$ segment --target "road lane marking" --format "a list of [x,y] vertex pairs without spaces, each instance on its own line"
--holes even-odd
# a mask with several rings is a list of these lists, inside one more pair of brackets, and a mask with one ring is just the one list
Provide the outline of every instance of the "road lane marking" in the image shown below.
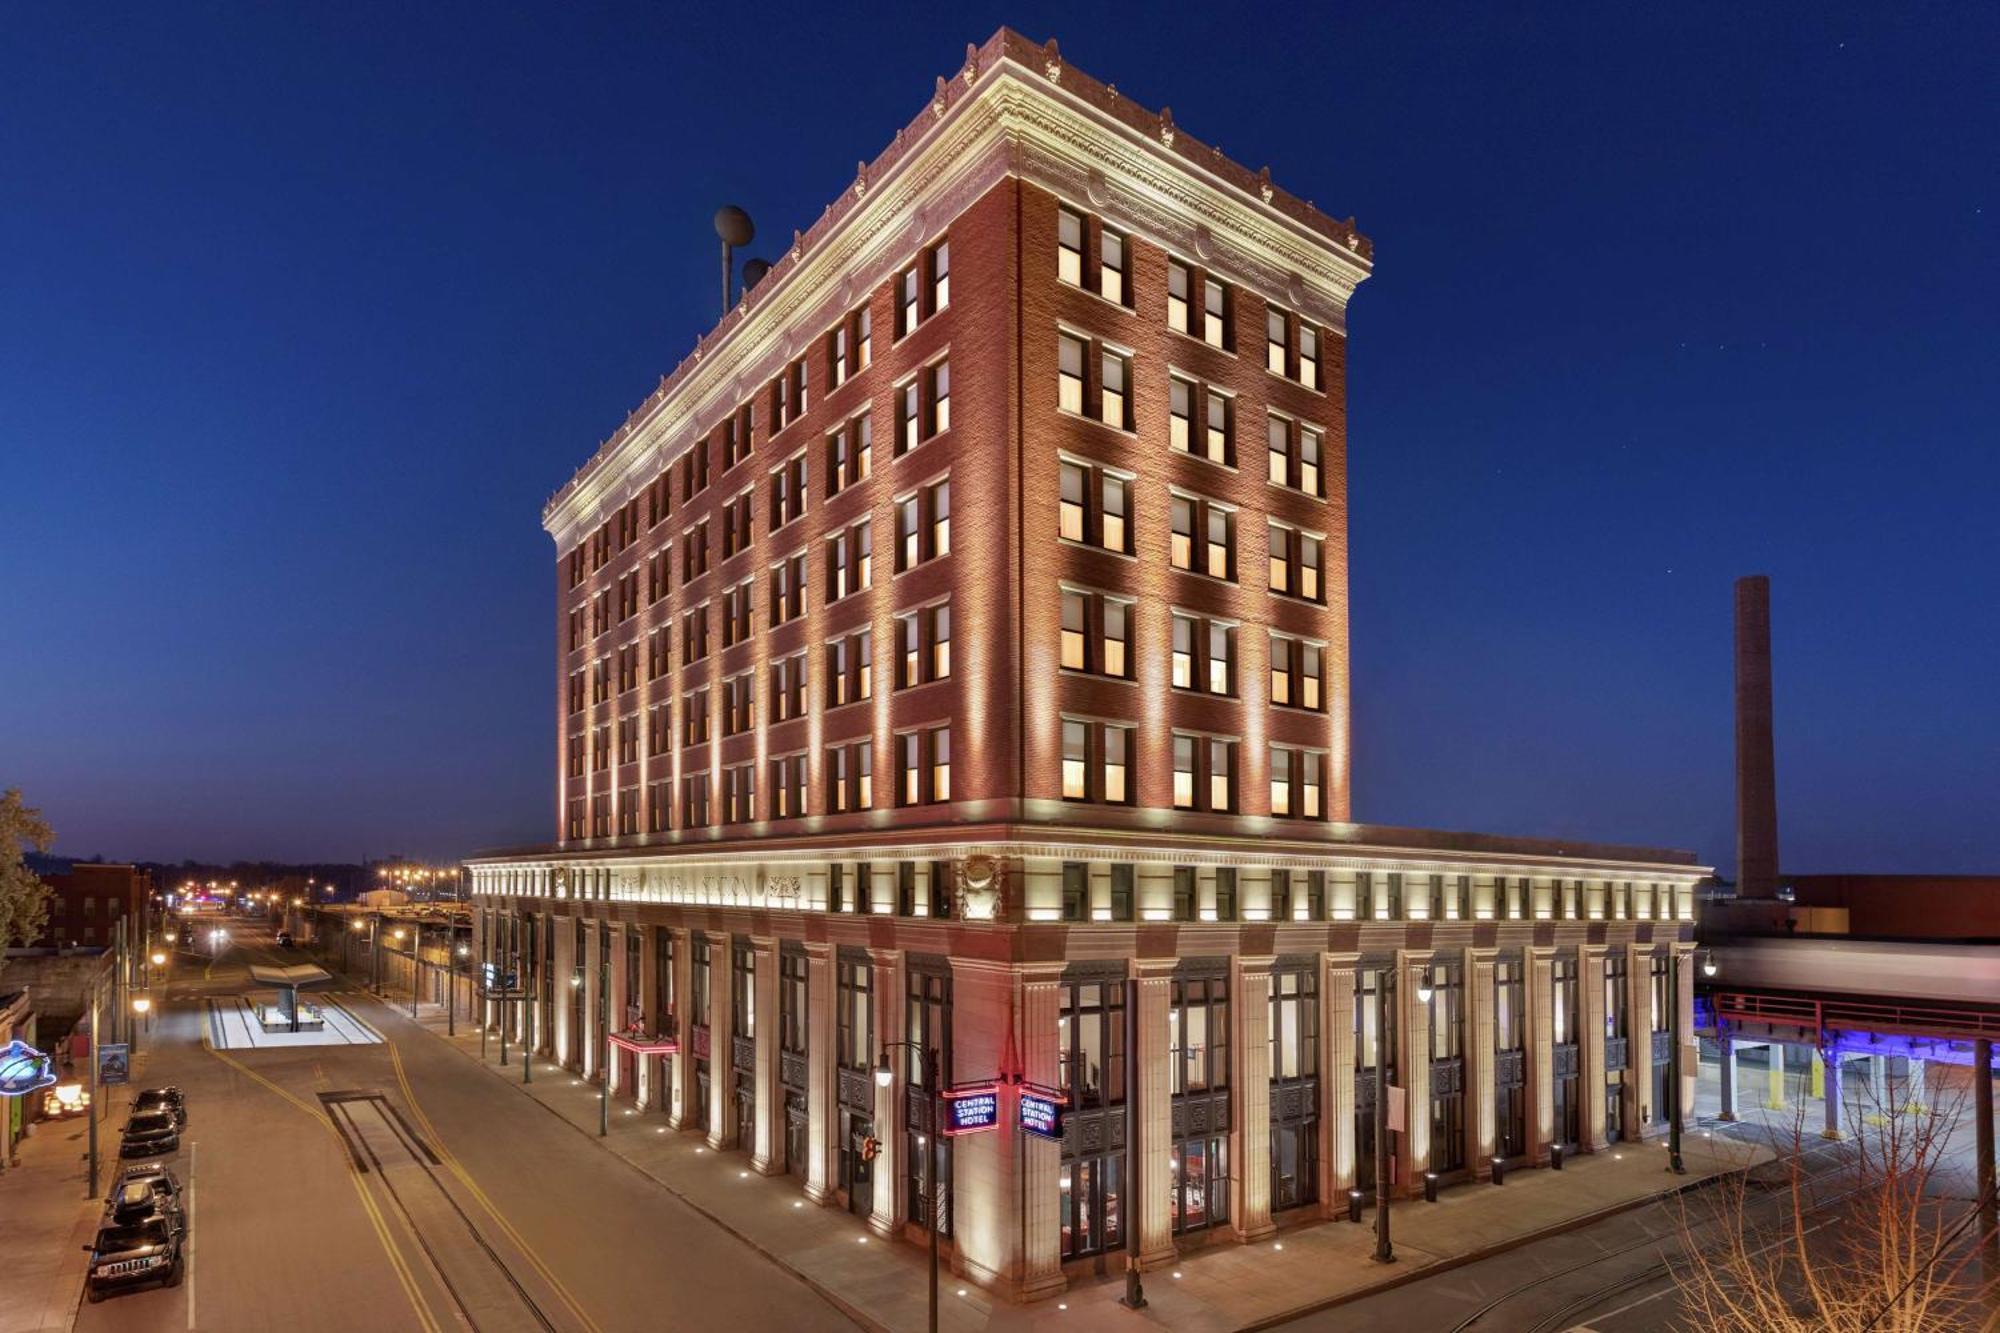
[[[380,1211],[357,1173],[350,1171],[348,1177],[401,1285],[426,1333],[442,1333],[440,1326],[421,1295],[404,1257],[390,1235]],[[330,1118],[284,1089],[211,1046],[204,1040],[204,1048],[213,1056],[279,1096],[316,1121],[338,1140],[339,1135]]]
[[467,1189],[569,1308],[572,1314],[592,1333],[599,1333],[599,1327],[583,1308],[581,1304],[533,1247],[489,1197],[445,1145],[441,1136],[416,1097],[395,1043],[385,1041],[397,1079],[413,1115],[429,1136],[431,1145],[446,1167]]

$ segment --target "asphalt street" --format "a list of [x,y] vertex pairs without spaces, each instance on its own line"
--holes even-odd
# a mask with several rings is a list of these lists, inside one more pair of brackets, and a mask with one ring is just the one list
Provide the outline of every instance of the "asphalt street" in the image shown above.
[[148,1085],[177,1084],[187,1093],[190,1124],[171,1163],[189,1196],[191,1259],[181,1286],[137,1291],[80,1307],[78,1330],[545,1330],[776,1328],[852,1329],[851,1321],[796,1279],[526,1098],[505,1096],[475,1063],[356,991],[338,991],[333,999],[384,1036],[383,1044],[221,1052],[203,1041],[206,1001],[248,990],[246,963],[307,961],[274,945],[262,925],[232,921],[236,942],[214,962],[184,953],[177,958],[170,992],[149,1033]]

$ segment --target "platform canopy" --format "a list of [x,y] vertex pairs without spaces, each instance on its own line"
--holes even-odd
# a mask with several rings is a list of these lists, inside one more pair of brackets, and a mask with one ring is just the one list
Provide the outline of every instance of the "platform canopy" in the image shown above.
[[309,964],[274,966],[251,964],[248,970],[251,979],[259,985],[293,989],[303,986],[331,981],[331,976],[325,969]]

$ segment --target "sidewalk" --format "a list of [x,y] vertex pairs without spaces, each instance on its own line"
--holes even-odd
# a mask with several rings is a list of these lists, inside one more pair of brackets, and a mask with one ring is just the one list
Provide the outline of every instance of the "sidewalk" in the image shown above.
[[[1664,1140],[1571,1158],[1565,1169],[1511,1172],[1504,1186],[1464,1185],[1445,1191],[1438,1204],[1398,1203],[1393,1213],[1396,1264],[1375,1264],[1372,1209],[1360,1227],[1341,1221],[1290,1228],[1257,1245],[1214,1244],[1188,1256],[1177,1268],[1146,1275],[1147,1310],[1132,1313],[1121,1307],[1123,1277],[1079,1279],[1061,1296],[1021,1307],[999,1300],[945,1271],[940,1277],[940,1327],[968,1333],[1111,1327],[1115,1322],[1206,1333],[1256,1326],[1522,1244],[1537,1236],[1644,1203],[1670,1189],[1768,1157],[1767,1152],[1696,1129],[1685,1136],[1686,1177],[1666,1174]],[[663,1116],[614,1102],[607,1148],[733,1235],[792,1271],[865,1327],[897,1332],[925,1327],[927,1258],[919,1248],[874,1237],[858,1218],[807,1202],[796,1177],[761,1178],[750,1170],[748,1153],[710,1151],[696,1135],[668,1132]],[[515,1093],[531,1098],[591,1138],[597,1138],[599,1089],[541,1058],[536,1061],[532,1086],[521,1085],[518,1048],[501,1068],[497,1040],[490,1042],[486,1066]],[[443,1010],[424,1005],[418,1023],[474,1061],[480,1060],[480,1035],[462,1025],[455,1038],[445,1038]],[[411,1022],[404,1007],[391,1016],[376,1008],[366,1015],[379,1026]]]

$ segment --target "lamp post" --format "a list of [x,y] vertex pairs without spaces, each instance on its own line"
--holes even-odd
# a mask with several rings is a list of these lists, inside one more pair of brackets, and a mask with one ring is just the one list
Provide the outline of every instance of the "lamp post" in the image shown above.
[[597,995],[598,1033],[601,1066],[599,1071],[600,1091],[600,1137],[608,1137],[609,1121],[609,1096],[611,1080],[611,1053],[609,1015],[609,993],[610,970],[608,937],[601,925],[598,936],[599,986]]
[[459,969],[459,960],[469,956],[469,946],[463,943],[456,943],[451,960],[448,964],[446,994],[448,1036],[455,1036],[455,995],[456,981]]
[[88,1158],[89,1164],[87,1198],[95,1198],[98,1193],[99,1172],[98,1121],[101,1096],[99,1073],[101,1067],[100,1050],[102,1040],[100,1003],[103,979],[101,974],[92,980],[89,1007],[90,1041],[89,1049],[91,1094],[88,1109]]
[[926,1224],[928,1232],[928,1330],[935,1333],[938,1327],[938,1287],[939,1263],[936,1183],[934,1179],[937,1151],[932,1138],[936,1133],[937,1083],[936,1052],[916,1042],[900,1040],[883,1043],[880,1061],[875,1071],[875,1081],[879,1087],[889,1088],[895,1079],[888,1052],[897,1048],[907,1049],[920,1064],[926,1122],[918,1137],[924,1152],[923,1179]]
[[1137,1107],[1139,1031],[1138,1016],[1140,997],[1138,980],[1129,976],[1124,983],[1124,1042],[1127,1064],[1124,1107],[1126,1148],[1124,1187],[1127,1198],[1123,1213],[1127,1265],[1123,1305],[1136,1311],[1147,1306],[1140,1263],[1141,1256],[1139,1187],[1142,1173],[1138,1147],[1139,1126]]

